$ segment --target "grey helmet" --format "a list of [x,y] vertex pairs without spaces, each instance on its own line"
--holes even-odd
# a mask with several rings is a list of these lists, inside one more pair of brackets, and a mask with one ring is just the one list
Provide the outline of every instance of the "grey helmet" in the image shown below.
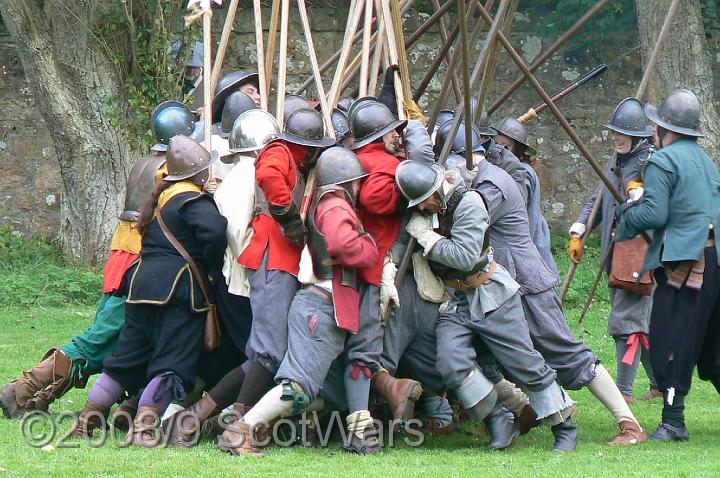
[[244,112],[258,108],[253,99],[248,95],[241,91],[237,91],[230,94],[226,100],[222,111],[221,130],[222,132],[220,136],[227,138],[231,132],[236,119]]
[[[453,144],[450,151],[457,154],[464,155],[466,151],[465,123],[463,119],[454,138],[449,138],[452,129],[453,121],[448,121],[441,125],[437,132],[435,139],[435,152],[438,156],[443,149],[447,141],[452,140]],[[472,152],[484,152],[482,141],[479,130],[475,124],[472,124],[472,140],[473,138]]]
[[367,145],[380,138],[384,135],[394,130],[401,130],[406,127],[407,121],[395,119],[395,117],[387,106],[377,101],[369,101],[364,104],[351,108],[349,117],[350,125],[350,129],[357,142],[350,149],[355,150]]
[[[230,152],[235,153],[258,151],[263,148],[280,134],[280,129],[274,117],[268,112],[258,109],[253,109],[243,113],[235,120],[229,140]],[[225,156],[220,160],[232,162],[231,157]]]
[[332,112],[331,118],[336,138],[338,143],[345,139],[350,132],[349,122],[347,116],[341,109],[335,108]]
[[310,108],[312,107],[308,99],[300,95],[294,94],[286,95],[284,105],[284,117],[286,121],[292,113],[301,108]]
[[443,109],[439,111],[435,126],[439,128],[441,126],[445,123],[453,119],[455,114],[453,110],[447,109]]
[[647,124],[646,118],[643,109],[643,107],[639,100],[633,97],[629,97],[620,102],[613,113],[606,127],[611,130],[632,137],[649,137],[653,135],[653,131],[651,126]]
[[324,148],[335,144],[335,139],[325,136],[323,119],[321,113],[314,109],[310,108],[300,108],[291,114],[286,120],[284,130],[277,138],[299,145]]
[[479,131],[482,136],[495,136],[496,132],[489,126],[489,117],[486,111],[482,109],[480,116],[478,124]]
[[192,113],[186,105],[177,101],[166,101],[157,106],[152,113],[150,121],[150,127],[156,144],[150,148],[154,151],[167,151],[169,139],[176,135],[184,135],[189,136],[193,132],[195,125],[195,119]]
[[166,156],[166,161],[168,173],[164,180],[170,182],[179,181],[190,178],[198,173],[208,169],[218,158],[218,154],[214,151],[210,153],[201,145],[197,142],[183,135],[176,135],[170,139]]
[[515,118],[511,117],[506,117],[496,124],[493,128],[496,132],[514,140],[524,147],[525,153],[530,156],[536,155],[536,150],[529,145],[528,140],[528,135],[527,130],[523,124]]
[[343,147],[335,146],[324,150],[318,158],[316,165],[316,183],[317,187],[333,185],[338,185],[368,176],[357,156],[351,151]]
[[195,42],[192,49],[192,54],[188,61],[185,64],[186,67],[204,68],[204,46],[202,42]]
[[402,194],[408,201],[408,208],[414,207],[428,198],[434,193],[439,190],[445,178],[445,171],[443,167],[436,163],[429,163],[413,160],[408,160],[400,163],[397,168],[395,176],[396,182]]
[[372,96],[364,96],[366,97],[361,97],[353,101],[349,106],[347,110],[347,115],[349,119],[355,110],[361,106],[365,105],[365,104],[378,102],[376,98]]
[[340,99],[342,100],[338,101],[337,108],[347,114],[349,111],[350,106],[352,105],[355,100],[351,97],[347,97],[349,98]]
[[156,174],[160,167],[164,164],[166,159],[164,154],[154,154],[141,158],[134,163],[128,175],[126,189],[124,210],[118,219],[134,222],[138,220],[141,209],[155,188],[155,180]]
[[679,89],[672,92],[667,98],[660,109],[652,105],[647,104],[644,109],[647,118],[654,123],[668,130],[684,135],[694,137],[704,137],[700,130],[700,121],[701,107],[698,99],[692,91],[685,89]]
[[232,92],[236,91],[242,86],[250,82],[255,85],[259,85],[259,77],[257,73],[248,73],[239,70],[227,74],[221,78],[218,82],[213,100],[213,122],[220,118],[225,100]]

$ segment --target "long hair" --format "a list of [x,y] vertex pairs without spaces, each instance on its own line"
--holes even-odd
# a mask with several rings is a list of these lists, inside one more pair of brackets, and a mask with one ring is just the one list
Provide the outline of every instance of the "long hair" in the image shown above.
[[137,222],[136,227],[142,236],[144,235],[152,222],[157,204],[158,206],[159,196],[173,184],[173,182],[165,181],[160,181],[153,191],[151,195],[141,209],[139,218]]

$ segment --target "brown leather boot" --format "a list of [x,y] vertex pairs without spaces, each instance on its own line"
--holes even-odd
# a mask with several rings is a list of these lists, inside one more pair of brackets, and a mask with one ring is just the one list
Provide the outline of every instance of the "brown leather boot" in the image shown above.
[[236,413],[231,422],[225,425],[225,431],[218,438],[218,449],[228,452],[236,456],[248,456],[261,457],[263,455],[257,447],[255,438],[253,432],[247,424],[242,421],[242,417],[247,409],[243,404],[237,403],[233,405],[233,409]]
[[374,391],[384,397],[387,401],[393,413],[393,419],[404,423],[408,420],[413,417],[415,403],[420,397],[422,393],[422,388],[419,382],[409,379],[398,379],[392,376],[385,370],[381,370],[374,374],[371,381],[371,385]]
[[73,385],[71,378],[72,372],[72,360],[59,349],[51,349],[46,353],[41,362],[30,370],[23,372],[22,376],[4,387],[0,393],[0,405],[6,418],[21,418],[24,413],[33,410],[47,411],[49,404],[66,393]]
[[434,417],[427,417],[424,421],[422,425],[417,430],[426,435],[431,435],[436,436],[443,435],[447,435],[451,434],[455,432],[455,423],[451,421],[450,424],[445,426],[441,425],[438,419]]
[[88,438],[92,437],[94,430],[102,427],[103,428],[107,429],[107,419],[110,409],[100,406],[92,401],[88,400],[78,419],[77,424],[70,434],[71,437],[80,438]]
[[221,411],[216,403],[209,394],[205,394],[200,400],[188,408],[178,413],[170,419],[170,435],[168,441],[168,446],[187,447],[194,446],[198,441],[204,423],[210,418],[216,415]]
[[157,407],[139,406],[133,423],[132,428],[128,433],[132,435],[129,441],[129,445],[141,446],[147,448],[154,448],[162,445],[162,430],[160,426],[160,411]]
[[537,427],[540,423],[537,419],[537,414],[531,405],[526,405],[522,410],[518,416],[517,421],[520,427],[520,434],[523,435],[527,434],[531,429]]
[[649,392],[639,399],[642,401],[647,401],[652,400],[656,398],[662,398],[663,396],[663,392],[656,388],[652,388],[648,391]]
[[620,433],[611,441],[607,444],[611,446],[620,445],[629,446],[647,442],[648,438],[644,430],[637,424],[631,421],[623,421],[619,423]]
[[136,415],[140,398],[142,393],[142,389],[130,398],[125,400],[117,406],[111,416],[111,422],[114,428],[119,430],[128,431]]
[[622,395],[627,405],[633,405],[637,402],[636,401],[633,395],[627,395],[623,393]]

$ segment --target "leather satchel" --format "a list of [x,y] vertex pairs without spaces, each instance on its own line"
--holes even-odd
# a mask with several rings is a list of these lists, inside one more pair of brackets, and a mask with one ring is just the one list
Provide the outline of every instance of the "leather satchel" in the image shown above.
[[654,280],[650,271],[645,273],[639,277],[649,245],[642,236],[638,236],[630,240],[614,243],[613,255],[608,282],[609,287],[625,290],[634,294],[648,296],[652,295]]
[[168,240],[188,264],[199,285],[208,307],[205,321],[203,343],[203,348],[208,351],[213,351],[219,346],[220,330],[219,323],[215,304],[210,301],[210,295],[205,276],[200,271],[197,265],[188,252],[174,236],[162,219],[160,211],[158,209],[156,216],[161,229]]

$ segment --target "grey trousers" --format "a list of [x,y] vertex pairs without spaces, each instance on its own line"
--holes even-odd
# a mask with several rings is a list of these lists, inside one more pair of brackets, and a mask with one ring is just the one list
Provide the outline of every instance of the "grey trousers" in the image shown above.
[[287,351],[288,331],[288,315],[293,298],[299,287],[299,281],[290,273],[278,270],[267,270],[268,256],[268,249],[266,249],[259,269],[252,272],[249,277],[250,289],[250,302],[253,318],[250,335],[246,350],[249,364],[258,360],[268,371],[275,374]]
[[444,390],[444,384],[441,376],[436,368],[437,356],[437,344],[435,328],[439,312],[439,305],[423,300],[418,293],[416,282],[410,270],[404,277],[399,291],[400,305],[383,330],[383,350],[380,364],[393,376],[401,368],[403,374],[421,382],[424,387],[438,394]]
[[499,308],[483,316],[481,305],[474,297],[474,293],[467,294],[456,291],[453,299],[446,310],[440,316],[436,327],[437,339],[437,367],[448,389],[456,389],[475,367],[476,352],[472,342],[475,336],[479,336],[498,362],[522,385],[531,391],[541,391],[552,385],[556,379],[556,372],[546,365],[542,357],[533,347],[525,322],[519,292]]
[[554,287],[545,291],[533,294],[522,295],[522,303],[529,332],[536,350],[540,352],[548,365],[556,371],[559,383],[566,389],[577,390],[590,383],[595,377],[594,367],[599,360],[592,352],[586,344],[576,338],[566,322],[559,296]]
[[633,360],[633,363],[629,365],[621,362],[630,346],[627,345],[628,335],[619,335],[614,337],[616,348],[617,374],[616,383],[620,391],[625,395],[633,395],[634,384],[641,361],[649,380],[651,388],[657,388],[657,383],[652,368],[650,357],[650,351],[646,349],[640,344]]
[[279,368],[275,378],[278,382],[283,379],[291,380],[301,385],[311,400],[317,397],[325,381],[331,366],[337,357],[341,355],[345,347],[346,337],[350,334],[336,326],[333,304],[325,298],[307,290],[301,290],[296,293],[291,306],[288,321],[288,345],[287,352]]
[[361,283],[357,286],[360,297],[360,309],[359,330],[357,334],[350,334],[347,339],[344,356],[346,363],[355,363],[360,366],[368,368],[372,373],[380,369],[380,358],[383,346],[383,335],[379,307],[379,287],[365,283]]

